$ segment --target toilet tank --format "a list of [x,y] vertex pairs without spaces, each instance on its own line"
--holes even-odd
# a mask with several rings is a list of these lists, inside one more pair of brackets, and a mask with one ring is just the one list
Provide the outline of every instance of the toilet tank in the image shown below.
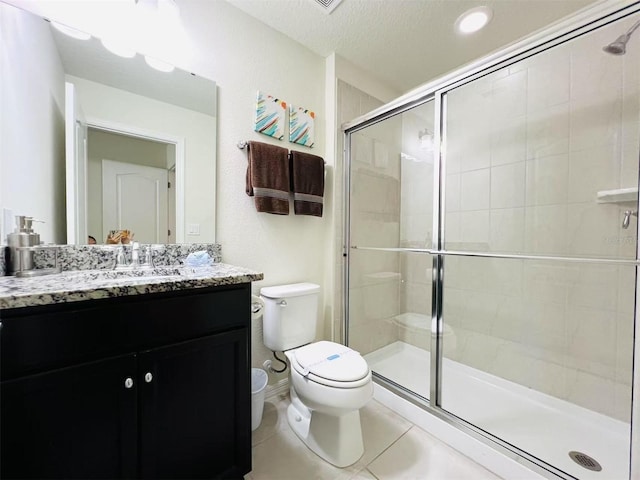
[[261,288],[260,293],[265,303],[263,318],[263,341],[266,347],[273,351],[283,351],[298,347],[312,342],[315,338],[318,309],[318,299],[320,286],[312,283],[298,283],[286,285],[267,287]]

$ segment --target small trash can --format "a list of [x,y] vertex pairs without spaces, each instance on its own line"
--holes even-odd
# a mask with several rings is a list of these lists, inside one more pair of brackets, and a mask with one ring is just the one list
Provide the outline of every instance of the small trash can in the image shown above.
[[265,396],[265,391],[268,380],[268,376],[266,372],[259,368],[251,368],[251,409],[252,431],[256,430],[260,425],[262,419]]

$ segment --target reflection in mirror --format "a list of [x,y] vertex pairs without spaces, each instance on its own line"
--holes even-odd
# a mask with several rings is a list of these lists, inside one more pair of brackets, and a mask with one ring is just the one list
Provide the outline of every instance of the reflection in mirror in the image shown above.
[[[29,158],[37,158],[29,168],[34,192],[20,194],[21,179],[14,178],[15,185],[3,179],[0,190],[0,207],[10,209],[13,214],[41,216],[47,221],[42,237],[47,242],[87,243],[90,235],[103,244],[110,230],[129,229],[137,241],[160,243],[214,241],[216,126],[216,86],[214,82],[178,69],[162,72],[151,68],[142,55],[124,59],[107,51],[97,39],[79,40],[63,34],[41,18],[6,4],[0,3],[2,70],[2,99],[13,99],[3,103],[7,119],[15,111],[20,112],[16,125],[0,125],[3,141],[8,139],[7,155],[0,159],[0,168],[10,176],[20,168],[12,163],[32,149],[28,142],[35,141],[41,151],[30,152]],[[184,234],[187,222],[203,235],[193,238]],[[36,90],[52,98],[38,102]],[[51,205],[48,211],[41,208],[43,204]],[[36,188],[39,183],[53,187]],[[61,172],[66,168],[66,182]],[[29,125],[34,130],[27,136]]]
[[117,224],[123,229],[131,230],[134,234],[133,240],[145,243],[175,243],[175,144],[112,132],[91,127],[88,131],[87,167],[87,233],[99,241],[106,242],[109,234]]

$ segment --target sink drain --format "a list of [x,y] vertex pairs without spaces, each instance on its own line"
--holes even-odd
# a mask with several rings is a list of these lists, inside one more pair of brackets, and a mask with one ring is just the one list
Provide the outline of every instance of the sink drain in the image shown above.
[[582,467],[592,471],[601,471],[602,467],[595,459],[584,453],[575,451],[570,451],[569,455],[571,459]]

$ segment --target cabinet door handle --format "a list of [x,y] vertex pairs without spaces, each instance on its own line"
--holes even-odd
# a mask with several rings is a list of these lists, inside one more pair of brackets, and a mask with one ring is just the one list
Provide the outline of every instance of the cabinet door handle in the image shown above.
[[153,376],[151,372],[147,372],[144,377],[146,383],[150,383],[152,381],[153,377]]
[[131,377],[127,377],[124,382],[125,388],[129,389],[133,387],[133,380]]

